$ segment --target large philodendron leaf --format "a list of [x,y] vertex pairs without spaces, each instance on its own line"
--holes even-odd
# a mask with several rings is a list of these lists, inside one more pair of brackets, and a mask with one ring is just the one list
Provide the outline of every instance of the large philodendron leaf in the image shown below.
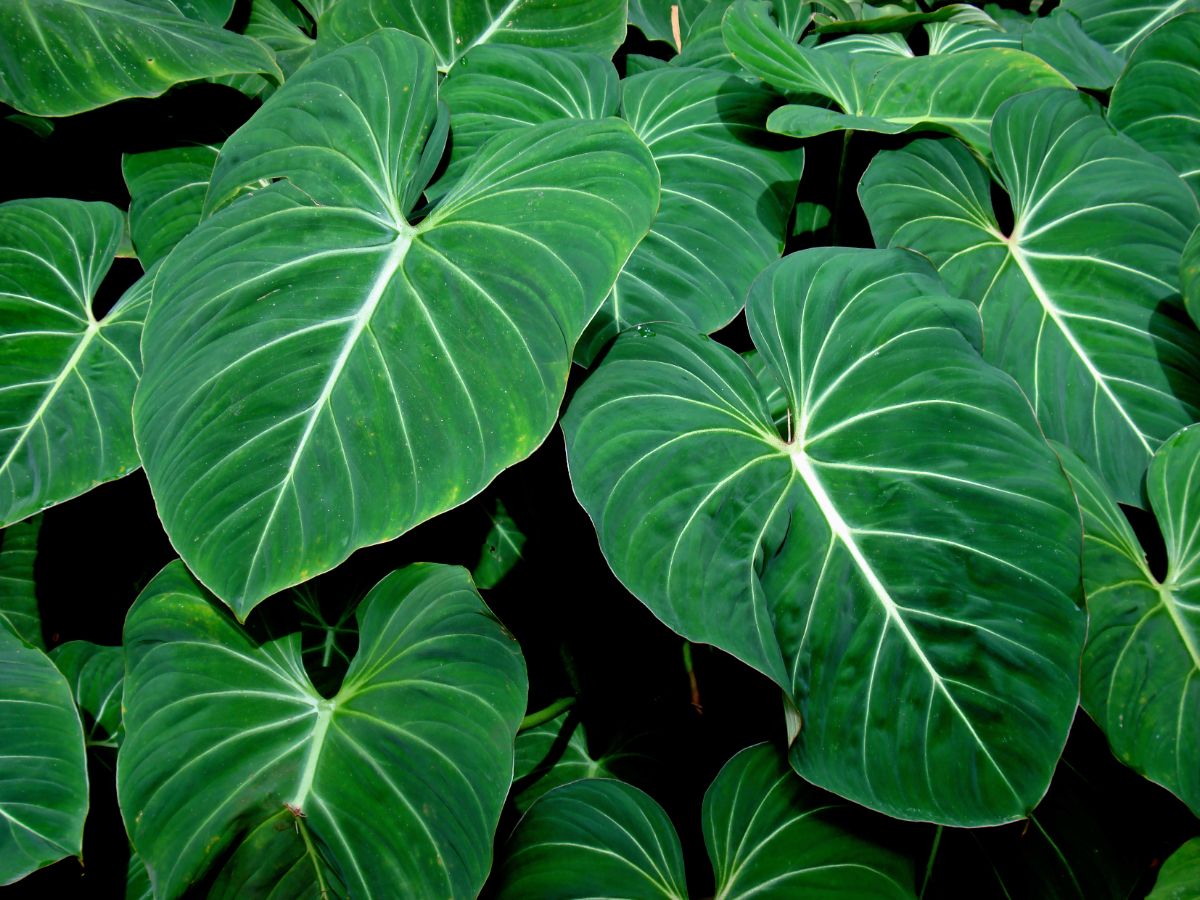
[[[299,632],[258,642],[207,596],[177,561],[152,580],[126,619],[125,739],[118,757],[118,791],[123,817],[159,897],[178,897],[230,849],[242,880],[251,878],[256,857],[263,877],[278,878],[289,860],[303,870],[285,896],[297,896],[295,885],[326,888],[329,869],[354,897],[475,896],[490,866],[492,837],[512,776],[514,738],[525,706],[526,676],[517,644],[485,607],[463,569],[421,563],[390,574],[371,591],[358,609],[360,647],[337,694],[328,700],[316,692],[304,671]],[[283,823],[283,839],[271,830]]]
[[1129,56],[1146,37],[1174,16],[1200,9],[1199,0],[1064,0],[1059,7],[1073,13],[1080,19],[1086,32],[1095,40],[1121,56]]
[[439,95],[449,108],[454,135],[445,172],[426,193],[434,199],[441,196],[460,179],[480,147],[497,134],[511,129],[566,119],[599,119],[618,114],[620,94],[617,72],[610,61],[595,54],[502,45],[483,45],[470,52],[465,65],[455,66],[442,84]]
[[1002,233],[991,207],[988,177],[962,146],[950,141],[923,140],[875,157],[858,190],[878,245],[916,249],[934,261],[951,290],[978,303],[984,320],[986,357],[1014,376],[1032,402],[1044,432],[1083,456],[1122,502],[1143,505],[1141,479],[1156,447],[1176,430],[1200,417],[1200,337],[1184,318],[1179,298],[1180,252],[1200,216],[1195,197],[1164,163],[1110,127],[1081,94],[1050,90],[1014,98],[999,109],[992,132],[996,166],[1012,200],[1014,224],[1011,235]]
[[872,837],[868,825],[879,825],[861,810],[827,796],[796,776],[783,753],[766,743],[742,750],[724,766],[704,796],[702,818],[705,844],[714,869],[718,897],[731,899],[750,896],[817,897],[827,900],[856,900],[868,897],[883,900],[915,899],[913,863],[892,847]]
[[586,779],[569,783],[546,793],[527,811],[508,841],[496,895],[503,900],[519,900],[536,897],[569,900],[596,897],[683,900],[687,895],[683,856],[678,836],[666,813],[649,795],[630,785],[612,779]]
[[1078,607],[1080,520],[1063,473],[1036,426],[1027,401],[1009,378],[979,358],[979,318],[969,303],[948,297],[929,265],[910,253],[818,248],[793,254],[766,270],[751,290],[746,312],[753,341],[789,400],[783,438],[772,421],[764,388],[736,353],[683,329],[657,327],[624,334],[575,397],[563,422],[574,490],[595,524],[606,559],[622,582],[668,625],[691,640],[715,644],[768,675],[783,688],[801,718],[791,762],[806,779],[858,802],[898,817],[972,826],[1017,819],[1045,792],[1075,709],[1085,618]]
[[287,178],[210,216],[163,261],[142,349],[146,372],[134,406],[135,432],[161,519],[175,547],[197,577],[244,617],[262,598],[336,565],[358,547],[384,541],[476,494],[501,470],[530,454],[552,428],[562,398],[575,342],[648,225],[657,202],[657,174],[646,147],[618,120],[549,123],[489,141],[451,192],[415,225],[405,221],[439,158],[442,146],[425,146],[436,117],[436,72],[426,43],[387,29],[303,67],[225,144],[209,190],[209,206],[220,206],[243,185],[281,176]]
[[1144,147],[1164,159],[1200,195],[1200,14],[1200,13],[1196,12],[1171,19],[1143,41],[1132,55],[1113,91],[1109,112],[1109,121]]
[[175,84],[231,74],[263,73],[277,80],[283,79],[270,50],[259,42],[182,13],[170,0],[8,0],[0,5],[0,100],[26,113],[41,116],[67,116],[128,98],[158,96]]
[[1176,434],[1158,449],[1147,476],[1147,490],[1164,536],[1169,566],[1161,583],[1151,572],[1142,549],[1123,513],[1100,481],[1073,454],[1062,453],[1084,515],[1085,537],[1084,574],[1090,621],[1088,641],[1083,660],[1082,705],[1107,734],[1115,756],[1135,770],[1172,791],[1200,815],[1200,659],[1200,495],[1200,426],[1192,425]]
[[0,623],[0,774],[0,885],[8,885],[35,870],[63,858],[81,854],[84,820],[88,806],[88,784],[83,731],[67,681],[43,652],[27,645]]
[[[715,874],[716,897],[725,900],[754,896],[811,897],[845,900],[864,898],[915,898],[912,863],[863,827],[877,825],[861,810],[828,797],[796,777],[781,750],[762,743],[737,753],[722,769],[705,794],[703,805],[704,839]],[[642,791],[616,780],[590,779],[570,783],[546,793],[527,812],[511,836],[499,878],[500,898],[557,897],[686,898],[687,894],[678,836],[662,808]]]
[[423,37],[432,46],[439,71],[446,72],[474,47],[489,43],[585,51],[611,57],[626,37],[626,0],[448,0],[439,4],[414,3],[409,0],[339,0],[319,22],[317,52],[322,52],[354,41],[380,28],[396,28]]
[[1070,86],[1065,78],[1040,59],[1015,49],[991,48],[928,56],[894,58],[876,54],[855,55],[838,51],[839,42],[817,47],[802,47],[784,35],[768,15],[768,4],[757,0],[740,0],[725,17],[725,39],[735,58],[749,71],[780,90],[791,93],[820,95],[838,106],[840,110],[805,104],[786,105],[772,113],[767,125],[771,130],[798,137],[808,137],[836,130],[862,130],[896,134],[916,127],[941,129],[964,139],[984,158],[990,153],[989,132],[993,116],[1000,103],[1017,94],[1040,88]]
[[664,321],[689,324],[709,334],[726,325],[741,309],[751,282],[763,267],[780,256],[803,165],[803,150],[783,146],[761,126],[778,99],[761,87],[722,72],[668,67],[622,81],[622,115],[650,149],[662,179],[662,202],[649,232],[626,263],[603,308],[591,322],[575,358],[588,365],[618,332],[641,323]]
[[139,462],[133,439],[130,410],[141,364],[138,344],[149,295],[149,280],[143,277],[99,320],[92,311],[93,300],[120,244],[124,225],[122,213],[110,204],[58,199],[17,200],[0,206],[0,397],[0,525],[7,525],[137,469]]
[[34,573],[38,539],[42,520],[41,514],[24,521],[12,524],[0,532],[0,626],[6,625],[27,643],[38,648],[44,647]]
[[164,256],[201,221],[204,200],[220,147],[207,145],[198,145],[126,155],[122,158],[122,171],[131,199],[129,215],[131,238],[139,259],[147,269]]

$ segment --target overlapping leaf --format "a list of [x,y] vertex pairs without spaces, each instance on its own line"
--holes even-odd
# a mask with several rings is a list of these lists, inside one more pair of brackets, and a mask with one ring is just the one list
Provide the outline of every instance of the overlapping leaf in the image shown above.
[[1181,259],[1181,284],[1186,307],[1191,315],[1194,322],[1200,325],[1200,226],[1198,226],[1185,246]]
[[147,269],[164,256],[201,221],[204,199],[219,150],[217,146],[199,145],[126,155],[122,160],[122,171],[131,199],[129,215],[131,238],[139,259]]
[[802,151],[781,146],[761,125],[776,101],[766,90],[727,74],[705,70],[669,68],[646,73],[622,81],[622,115],[650,149],[662,178],[662,201],[649,233],[626,263],[604,307],[591,322],[577,352],[577,359],[588,365],[616,333],[639,323],[664,321],[690,324],[705,332],[717,331],[739,312],[752,279],[782,252],[787,224],[803,163]]
[[585,730],[577,715],[570,710],[549,721],[521,732],[516,739],[514,779],[512,800],[516,808],[523,813],[539,798],[556,787],[586,778],[619,778],[613,766],[627,755],[619,751],[595,755],[591,752]]
[[1168,569],[1161,583],[1151,572],[1138,539],[1107,490],[1075,456],[1062,454],[1084,514],[1085,538],[1084,575],[1091,624],[1083,665],[1082,705],[1103,729],[1117,758],[1169,789],[1200,814],[1200,733],[1194,725],[1200,718],[1200,426],[1193,425],[1177,433],[1158,450],[1147,476],[1147,490],[1167,547]]
[[0,397],[0,525],[7,525],[136,469],[139,463],[133,440],[130,409],[141,366],[138,344],[149,295],[149,279],[139,280],[101,320],[93,315],[92,302],[120,244],[124,224],[121,212],[108,204],[55,199],[19,200],[0,205]]
[[626,0],[449,0],[441,4],[412,3],[408,0],[339,0],[320,21],[317,51],[321,52],[350,43],[380,28],[397,28],[423,38],[432,46],[438,69],[444,73],[474,47],[490,43],[589,51],[611,57],[626,36]]
[[1200,417],[1200,338],[1183,317],[1179,296],[1180,252],[1200,216],[1195,197],[1165,164],[1107,125],[1089,102],[1073,92],[1049,90],[1014,98],[998,111],[993,132],[996,166],[1013,202],[1014,226],[1009,236],[1001,231],[991,207],[988,177],[965,149],[953,142],[924,140],[876,157],[862,180],[859,192],[878,246],[909,247],[933,259],[951,290],[978,303],[984,320],[986,356],[1017,379],[1032,403],[1044,432],[1083,456],[1122,502],[1142,505],[1141,479],[1156,447],[1174,431]]
[[471,575],[478,588],[489,589],[500,583],[504,578],[521,560],[526,536],[510,515],[502,502],[497,499],[493,512],[488,513],[492,523],[480,552],[479,560]]
[[[755,896],[846,898],[914,898],[912,864],[885,842],[864,832],[865,814],[814,789],[792,773],[782,752],[765,744],[742,751],[724,766],[703,797],[703,834],[716,879],[716,896],[725,900]],[[616,780],[593,779],[567,784],[544,795],[528,811],[511,837],[500,877],[499,897],[590,897],[687,898],[679,839],[667,816],[654,800],[640,790]]]
[[1200,838],[1193,838],[1180,847],[1163,863],[1152,891],[1147,895],[1147,900],[1190,900],[1200,889]]
[[1066,481],[1015,384],[979,358],[979,319],[969,303],[948,297],[930,267],[912,254],[813,248],[769,267],[751,291],[746,315],[755,344],[789,400],[783,434],[773,424],[763,387],[735,353],[682,329],[654,327],[623,335],[573,401],[564,421],[573,488],[597,529],[606,558],[621,581],[675,631],[726,650],[776,680],[798,711],[801,724],[792,763],[808,780],[891,815],[971,825],[1021,818],[1044,793],[1075,709],[1084,621],[1079,607],[1079,518]]
[[768,123],[770,129],[801,138],[844,129],[899,133],[918,126],[947,131],[964,139],[983,157],[990,151],[988,136],[993,114],[1003,101],[1019,93],[1046,87],[1063,87],[1068,84],[1062,76],[1034,56],[1003,47],[929,56],[892,58],[890,54],[847,55],[837,49],[839,42],[812,48],[800,46],[783,34],[768,15],[768,4],[757,0],[739,0],[725,19],[725,39],[734,56],[748,70],[780,90],[801,94],[816,94],[834,103],[840,110],[805,104],[791,104],[773,112]]
[[359,607],[360,647],[336,696],[325,700],[305,675],[298,632],[259,642],[232,621],[176,561],[145,589],[126,620],[125,740],[118,756],[118,791],[126,827],[160,897],[177,897],[229,849],[234,851],[226,888],[258,879],[289,884],[287,897],[330,890],[329,871],[357,898],[408,895],[474,896],[489,869],[492,837],[511,780],[514,737],[525,705],[526,679],[518,647],[481,601],[464,569],[427,565],[410,566],[381,580]]
[[76,639],[57,646],[48,655],[70,684],[75,703],[83,714],[86,744],[115,747],[120,741],[122,711],[121,704],[124,673],[124,658],[122,648],[117,646],[104,646]]
[[1200,8],[1199,0],[1064,0],[1059,7],[1073,13],[1080,19],[1085,30],[1094,39],[1121,56],[1129,56],[1146,37],[1174,16]]
[[619,121],[547,123],[487,143],[452,191],[423,220],[406,221],[442,154],[436,138],[436,72],[426,43],[392,29],[307,64],[224,146],[207,197],[214,209],[259,179],[287,178],[216,213],[173,250],[156,279],[154,304],[143,346],[146,373],[133,410],[140,449],[164,528],[193,572],[243,617],[264,597],[336,565],[358,547],[388,539],[478,493],[500,470],[528,455],[549,433],[561,401],[573,348],[657,206],[657,174],[646,147]]
[[[233,74],[261,73],[280,81],[282,76],[270,50],[258,41],[221,28],[201,18],[190,18],[169,0],[9,0],[0,6],[0,100],[26,113],[42,116],[66,116],[128,98],[157,96],[178,83]],[[192,5],[195,16],[215,5],[202,1]],[[223,0],[225,18],[233,4]]]
[[1129,59],[1129,63],[1113,91],[1108,120],[1147,149],[1164,159],[1200,195],[1200,77],[1200,11],[1171,19],[1143,41]]
[[0,626],[4,625],[33,647],[44,647],[34,575],[34,566],[42,518],[38,515],[14,524],[0,532]]
[[63,858],[81,853],[84,820],[88,806],[88,782],[82,726],[67,681],[43,652],[29,646],[0,623],[0,734],[4,735],[0,764],[0,885],[8,885],[35,870]]

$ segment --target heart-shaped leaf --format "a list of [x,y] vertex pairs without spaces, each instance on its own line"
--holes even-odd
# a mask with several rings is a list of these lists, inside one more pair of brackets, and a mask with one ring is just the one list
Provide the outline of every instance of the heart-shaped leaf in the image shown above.
[[1171,19],[1143,41],[1132,55],[1113,92],[1108,117],[1115,126],[1167,162],[1200,196],[1200,116],[1197,98],[1200,94],[1200,11]]
[[426,146],[437,121],[434,58],[424,41],[387,29],[307,65],[225,143],[210,186],[209,207],[219,206],[260,179],[287,178],[212,215],[174,249],[159,271],[143,352],[147,371],[133,409],[139,446],[164,527],[189,568],[243,618],[262,598],[336,565],[358,547],[386,540],[476,494],[501,470],[527,456],[551,430],[563,395],[573,346],[654,215],[658,176],[646,147],[619,121],[548,123],[488,142],[452,191],[415,225],[406,220],[441,155],[441,145]]
[[[328,700],[316,692],[304,671],[298,632],[260,642],[234,623],[176,561],[153,580],[131,610],[126,623],[125,739],[118,757],[118,792],[127,828],[160,897],[177,897],[229,849],[251,869],[258,858],[262,877],[274,879],[287,859],[304,869],[295,883],[326,887],[328,867],[355,897],[476,895],[488,870],[493,833],[511,781],[514,737],[525,705],[526,679],[519,649],[477,595],[464,569],[420,564],[392,573],[371,591],[358,609],[361,644],[338,693]],[[270,831],[281,821],[286,826],[277,841]],[[259,849],[239,849],[246,841]]]
[[149,279],[140,279],[105,317],[95,318],[92,302],[121,242],[124,225],[122,213],[110,204],[56,199],[17,200],[0,206],[0,426],[0,525],[10,524],[136,469],[139,463],[133,440],[130,409],[141,366],[138,344],[149,295]]
[[874,158],[858,189],[878,246],[911,247],[933,260],[951,290],[978,303],[983,317],[987,358],[1010,373],[1025,390],[1047,435],[1081,454],[1122,502],[1142,505],[1141,479],[1156,447],[1174,431],[1200,417],[1200,337],[1182,317],[1179,290],[1180,252],[1200,217],[1195,197],[1165,164],[1110,127],[1082,95],[1050,89],[1016,97],[1000,108],[992,131],[996,166],[1012,200],[1014,227],[1005,236],[992,212],[988,177],[965,149],[953,142],[924,140]]
[[[912,863],[896,851],[864,812],[830,798],[795,776],[781,751],[763,743],[740,752],[723,767],[705,794],[702,815],[704,838],[716,879],[716,896],[725,900],[755,896],[843,898],[914,898]],[[535,897],[583,898],[587,897],[686,898],[687,894],[679,838],[664,811],[651,797],[634,787],[615,780],[592,779],[573,782],[548,792],[529,809],[510,838],[500,878],[500,898]]]
[[206,193],[219,150],[219,146],[199,145],[125,155],[122,160],[122,172],[131,197],[129,217],[132,242],[143,266],[147,269],[164,256],[200,222]]
[[438,69],[444,73],[473,48],[488,43],[507,44],[594,52],[610,58],[626,36],[626,0],[507,0],[503,4],[489,0],[449,0],[442,4],[415,4],[406,0],[339,0],[320,21],[318,32],[318,53],[352,42],[380,28],[395,28],[423,37],[432,46]]
[[38,648],[44,647],[34,573],[34,566],[42,517],[38,515],[12,525],[0,532],[0,625],[7,625],[12,631],[29,644]]
[[80,856],[84,821],[88,806],[88,784],[83,731],[68,682],[44,653],[29,646],[0,623],[0,734],[4,735],[0,764],[0,885],[8,885],[35,870],[67,856]]
[[978,357],[979,320],[969,303],[947,296],[932,269],[913,254],[830,248],[801,251],[768,268],[752,289],[746,312],[753,341],[789,400],[784,435],[774,426],[763,389],[737,354],[682,329],[643,329],[619,338],[605,361],[577,393],[563,422],[574,490],[595,524],[606,559],[622,582],[668,625],[691,640],[713,643],[765,673],[785,689],[803,724],[793,748],[793,766],[810,781],[893,816],[974,825],[1020,818],[1038,801],[1049,782],[1076,704],[1084,619],[1076,604],[1079,587],[1079,517],[1065,479],[1015,384]]
[[[188,17],[169,0],[9,0],[0,7],[0,100],[26,113],[41,116],[67,116],[128,98],[158,96],[177,83],[240,73],[263,73],[276,80],[283,79],[269,48],[255,40],[223,29],[217,24]],[[232,4],[224,0],[226,17]]]
[[1176,850],[1162,865],[1153,889],[1147,896],[1147,900],[1188,900],[1195,897],[1200,889],[1200,838],[1193,838]]
[[784,106],[772,113],[767,126],[772,130],[803,138],[846,128],[896,134],[915,127],[943,129],[966,140],[978,154],[986,157],[990,150],[988,135],[994,113],[1002,102],[1017,94],[1039,88],[1068,86],[1068,81],[1044,62],[1020,51],[1002,48],[893,59],[890,54],[855,55],[837,51],[838,42],[816,47],[803,47],[788,39],[768,15],[768,4],[759,0],[739,0],[725,18],[725,39],[735,58],[751,72],[782,91],[819,95],[833,102],[841,111],[805,104]]
[[1194,724],[1200,720],[1200,539],[1200,426],[1192,425],[1173,436],[1157,451],[1147,476],[1147,492],[1163,532],[1169,565],[1161,583],[1151,572],[1133,530],[1103,484],[1072,453],[1062,453],[1084,516],[1085,538],[1084,574],[1090,624],[1083,664],[1082,705],[1107,735],[1115,755],[1135,770],[1172,791],[1200,815],[1200,733]]

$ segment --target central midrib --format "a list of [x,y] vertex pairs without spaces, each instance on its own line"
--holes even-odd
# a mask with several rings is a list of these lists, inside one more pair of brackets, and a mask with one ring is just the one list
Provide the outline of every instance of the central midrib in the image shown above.
[[388,253],[374,279],[363,304],[355,315],[342,346],[318,397],[309,410],[306,423],[284,476],[277,487],[275,502],[261,530],[259,539],[247,570],[245,591],[254,575],[257,561],[287,488],[292,479],[322,412],[338,382],[359,339],[370,323],[392,279],[403,263],[416,232],[406,225],[394,240]]
[[975,730],[973,725],[949,691],[940,675],[926,655],[900,613],[897,604],[856,541],[853,530],[841,515],[820,479],[809,458],[800,445],[796,444],[785,448],[794,468],[813,497],[836,539],[846,548],[884,610],[889,622],[897,628],[927,672],[933,683],[962,721],[976,743],[1014,797],[1020,800],[1020,796]]

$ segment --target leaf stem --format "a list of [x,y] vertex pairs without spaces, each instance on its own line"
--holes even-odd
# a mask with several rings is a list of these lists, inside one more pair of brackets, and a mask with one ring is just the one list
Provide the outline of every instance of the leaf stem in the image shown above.
[[567,696],[557,700],[540,710],[526,715],[521,722],[517,732],[524,731],[537,726],[553,719],[574,705],[576,701],[575,696]]
[[697,680],[694,669],[690,641],[684,640],[682,649],[684,665],[688,676],[690,689],[690,701],[692,706],[699,715],[703,710],[700,700],[700,694]]
[[837,174],[833,207],[831,237],[833,246],[840,245],[840,236],[842,229],[843,192],[848,156],[848,151],[853,130],[849,129],[843,132],[842,144]]
[[943,832],[943,826],[937,825],[928,859],[918,898],[923,898],[929,883],[932,873]]
[[316,849],[311,840],[306,823],[302,817],[296,817],[295,821],[298,831],[302,837],[306,847],[306,852],[312,859],[319,889],[322,900],[327,900],[329,895]]

